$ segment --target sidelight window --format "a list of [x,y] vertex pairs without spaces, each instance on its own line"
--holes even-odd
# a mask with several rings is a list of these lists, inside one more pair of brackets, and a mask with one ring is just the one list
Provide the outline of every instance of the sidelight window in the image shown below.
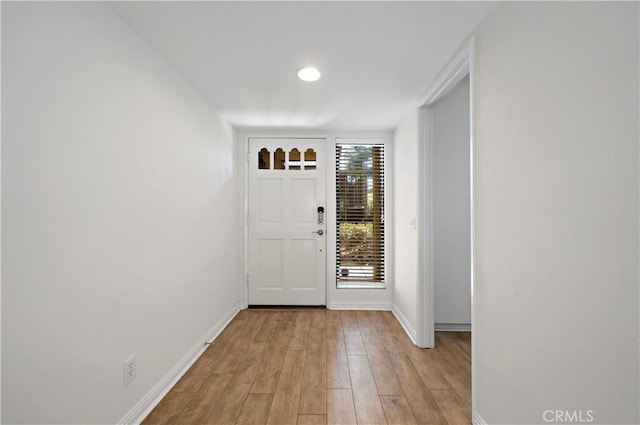
[[337,230],[336,241],[336,275],[338,288],[385,288],[385,242],[384,191],[385,187],[384,170],[384,147],[382,143],[361,144],[337,143],[336,148],[336,207]]

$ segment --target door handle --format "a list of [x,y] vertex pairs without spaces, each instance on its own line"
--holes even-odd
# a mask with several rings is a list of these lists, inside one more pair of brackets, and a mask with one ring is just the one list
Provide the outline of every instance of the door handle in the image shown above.
[[311,232],[314,234],[322,235],[324,234],[324,230],[323,229],[319,229],[316,231]]

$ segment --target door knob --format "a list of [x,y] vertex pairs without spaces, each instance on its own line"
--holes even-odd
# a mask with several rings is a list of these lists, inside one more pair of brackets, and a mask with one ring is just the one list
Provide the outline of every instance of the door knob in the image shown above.
[[323,235],[324,233],[325,232],[321,229],[317,229],[319,230],[312,232],[312,233],[320,235]]

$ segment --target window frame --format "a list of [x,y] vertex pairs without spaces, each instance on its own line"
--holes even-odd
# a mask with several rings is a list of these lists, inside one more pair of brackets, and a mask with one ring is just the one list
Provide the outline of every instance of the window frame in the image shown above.
[[[371,289],[376,290],[389,290],[391,285],[390,276],[392,276],[392,262],[390,232],[392,224],[390,209],[392,182],[390,178],[390,166],[392,159],[391,147],[388,138],[378,137],[336,137],[332,148],[333,156],[333,165],[332,169],[333,177],[331,194],[326,194],[332,198],[334,220],[333,233],[327,243],[332,243],[335,250],[334,257],[331,262],[331,276],[335,277],[334,289],[341,291],[352,289],[359,290]],[[382,257],[383,265],[382,282],[369,281],[340,281],[337,276],[337,263],[339,255],[337,244],[339,225],[337,214],[338,203],[337,196],[338,177],[336,173],[336,153],[338,145],[379,145],[383,147],[383,163],[381,169],[383,173],[383,207],[382,212],[384,227],[384,240]]]

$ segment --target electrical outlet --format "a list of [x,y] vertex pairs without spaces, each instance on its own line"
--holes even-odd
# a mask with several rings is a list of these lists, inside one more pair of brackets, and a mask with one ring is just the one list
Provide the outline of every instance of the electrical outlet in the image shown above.
[[136,357],[135,353],[128,358],[123,361],[123,383],[126,387],[130,382],[134,380],[136,376]]

